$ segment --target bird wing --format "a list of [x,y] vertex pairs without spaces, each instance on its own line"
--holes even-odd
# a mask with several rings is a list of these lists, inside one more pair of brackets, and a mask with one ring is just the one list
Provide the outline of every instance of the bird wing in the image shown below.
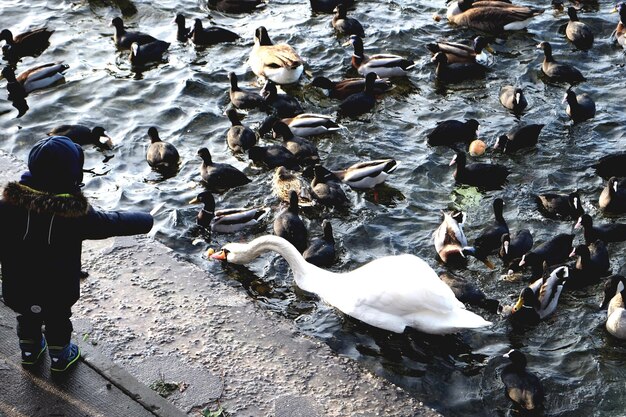
[[375,54],[377,55],[370,56],[368,61],[366,62],[366,66],[372,68],[389,68],[398,67],[405,68],[414,65],[414,62],[397,55],[387,54]]
[[258,50],[258,54],[265,66],[295,68],[303,64],[302,60],[292,47],[286,44],[277,44],[275,45],[269,45],[261,46]]

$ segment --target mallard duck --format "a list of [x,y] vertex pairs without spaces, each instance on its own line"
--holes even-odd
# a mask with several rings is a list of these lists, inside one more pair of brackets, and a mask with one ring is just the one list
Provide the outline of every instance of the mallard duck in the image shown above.
[[570,88],[567,91],[563,99],[562,103],[567,103],[566,112],[568,115],[575,123],[584,121],[594,117],[596,112],[596,108],[595,103],[587,93],[583,93],[578,95]]
[[289,206],[274,219],[273,228],[275,235],[286,240],[300,253],[304,252],[308,246],[308,233],[305,225],[299,214],[298,196],[293,189],[290,193]]
[[186,20],[185,16],[179,13],[175,17],[173,23],[177,25],[177,40],[181,42],[187,42],[189,38],[189,34],[192,29],[186,26]]
[[619,214],[626,212],[626,191],[622,187],[625,183],[624,181],[620,182],[616,177],[611,177],[606,186],[601,193],[599,199],[599,207],[608,213]]
[[467,0],[463,1],[451,2],[447,10],[447,15],[448,21],[454,24],[487,33],[498,34],[505,31],[520,30],[526,28],[529,24],[532,18],[542,13],[543,9],[521,6],[516,6],[509,3],[498,1],[476,1]]
[[280,166],[275,169],[272,179],[272,189],[274,193],[280,200],[289,203],[291,191],[296,191],[299,199],[299,206],[310,206],[314,204],[311,198],[309,185],[305,183],[301,175],[282,166]]
[[601,240],[598,240],[588,245],[581,244],[575,247],[570,254],[570,258],[576,258],[575,270],[580,273],[573,275],[572,282],[568,282],[568,287],[580,288],[589,285],[597,283],[599,279],[610,274],[610,263],[608,251],[605,243]]
[[408,254],[378,258],[352,271],[344,273],[335,273],[321,269],[305,261],[296,248],[286,240],[272,235],[260,237],[246,244],[232,243],[223,246],[222,250],[211,255],[212,258],[238,264],[247,264],[268,250],[276,251],[288,262],[293,272],[296,284],[303,290],[317,295],[324,301],[346,314],[372,326],[401,334],[407,326],[426,333],[437,334],[453,333],[463,329],[481,328],[492,324],[479,316],[465,309],[465,305],[456,299],[451,289],[441,281],[433,269],[424,261],[416,256]]
[[594,35],[591,29],[586,24],[579,21],[576,9],[570,6],[567,10],[569,21],[566,27],[566,36],[578,49],[589,49],[592,47],[594,40]]
[[264,99],[265,105],[273,109],[276,116],[280,118],[284,118],[293,117],[304,112],[298,100],[293,97],[286,94],[279,94],[276,84],[272,80],[267,79],[261,91],[261,95]]
[[[569,268],[566,266],[560,266],[552,271],[549,275],[545,274],[527,287],[523,289],[516,303],[512,308],[510,312],[510,319],[518,324],[529,325],[533,325],[551,315],[556,309],[560,295],[569,276]],[[537,314],[533,314],[532,309]],[[507,310],[505,309],[505,315]]]
[[447,62],[451,64],[456,63],[479,63],[487,61],[484,50],[494,54],[496,53],[491,47],[487,38],[478,35],[473,41],[472,46],[469,46],[454,42],[440,41],[436,43],[430,43],[426,45],[426,48],[434,55],[440,52],[445,53],[447,60]]
[[368,56],[364,54],[363,46],[363,42],[361,38],[355,35],[351,35],[349,41],[344,44],[344,46],[352,45],[354,49],[351,62],[353,67],[361,74],[365,75],[372,72],[382,78],[405,76],[416,64],[412,61],[397,55],[387,54],[379,54]]
[[552,52],[552,48],[549,42],[543,41],[536,46],[544,51],[544,59],[541,68],[543,72],[551,81],[558,82],[565,82],[571,84],[579,83],[586,80],[582,73],[572,65],[559,63],[553,58]]
[[255,38],[253,47],[249,57],[249,63],[253,71],[257,76],[264,77],[278,84],[291,84],[297,82],[303,71],[304,65],[303,61],[291,46],[284,44],[273,44],[269,37],[266,28],[262,26],[255,30]]
[[229,30],[220,27],[212,26],[204,29],[201,19],[196,18],[194,22],[194,26],[189,35],[189,37],[196,46],[204,46],[227,42],[234,42],[241,37],[237,34]]
[[620,339],[626,339],[626,277],[619,275],[613,275],[605,281],[604,294],[604,298],[600,308],[608,308],[606,326],[607,331],[614,336]]
[[540,212],[550,218],[560,218],[576,220],[585,213],[578,191],[566,195],[553,193],[548,193],[537,195],[536,198]]
[[236,168],[229,164],[223,163],[213,163],[211,155],[207,148],[201,148],[198,152],[198,156],[202,159],[202,163],[200,167],[200,171],[202,179],[210,190],[223,190],[244,185],[251,181],[246,175]]
[[359,21],[353,18],[347,16],[347,8],[343,3],[339,3],[333,10],[335,14],[332,20],[332,25],[335,30],[339,33],[343,35],[354,35],[358,36],[362,38],[365,37],[364,29]]
[[449,165],[457,164],[453,175],[456,181],[460,183],[478,187],[485,190],[493,190],[502,188],[506,181],[510,171],[507,167],[499,164],[479,163],[475,163],[467,165],[467,155],[463,152],[457,152],[452,159]]
[[136,42],[141,45],[157,41],[157,39],[145,33],[141,32],[132,32],[126,31],[123,21],[120,17],[116,17],[112,20],[111,24],[115,29],[114,40],[116,47],[120,49],[130,49],[132,44]]
[[598,239],[602,240],[606,243],[626,241],[626,224],[622,223],[610,223],[594,226],[592,218],[589,214],[583,214],[579,219],[575,226],[575,229],[583,228],[584,239],[586,244],[594,242]]
[[501,378],[505,388],[505,394],[509,399],[527,410],[535,410],[542,408],[545,397],[542,384],[538,377],[526,370],[527,362],[525,355],[517,350],[513,349],[502,357],[510,359],[511,363],[504,367],[501,373]]
[[340,207],[346,206],[350,203],[340,184],[340,180],[332,172],[320,165],[316,165],[314,168],[314,177],[311,183],[311,196],[319,203],[327,206]]
[[134,41],[131,45],[129,57],[131,64],[137,66],[146,64],[152,62],[158,62],[163,59],[163,55],[168,49],[171,43],[159,40],[158,40],[141,45]]
[[437,122],[437,126],[432,131],[427,134],[427,141],[430,146],[452,146],[459,142],[462,142],[468,144],[472,141],[477,138],[479,125],[478,121],[474,119],[469,119],[464,122],[453,120],[446,120],[441,122]]
[[[327,93],[329,97],[337,99],[344,99],[353,94],[358,93],[363,91],[365,87],[366,78],[351,78],[336,82],[332,81],[325,77],[316,77],[312,80],[311,85],[327,90]],[[393,85],[387,79],[377,78],[374,83],[374,95],[380,95],[393,89]]]
[[64,136],[69,138],[74,142],[82,146],[88,145],[90,144],[104,150],[109,150],[113,148],[112,139],[105,133],[105,129],[101,126],[97,126],[92,129],[83,125],[61,125],[52,129],[48,134],[50,136]]
[[250,128],[243,126],[239,118],[239,116],[236,110],[231,108],[226,113],[232,126],[229,129],[227,133],[227,143],[229,148],[235,152],[245,152],[253,146],[256,145],[257,139],[256,134]]
[[232,208],[215,211],[215,201],[211,192],[206,191],[201,193],[189,202],[189,204],[203,204],[203,208],[199,212],[197,216],[197,223],[202,226],[210,229],[214,232],[223,233],[233,233],[247,228],[254,227],[268,212],[267,208],[263,207],[239,208]]
[[477,62],[461,63],[449,63],[446,54],[442,52],[439,52],[430,60],[436,63],[435,75],[438,80],[446,82],[461,82],[470,79],[481,78],[485,76],[487,68]]
[[211,8],[222,12],[231,13],[246,13],[254,11],[266,7],[267,3],[262,0],[208,0],[207,4]]
[[49,63],[31,68],[22,72],[16,77],[13,69],[9,66],[5,66],[2,70],[2,74],[8,83],[12,83],[11,88],[7,87],[9,93],[17,98],[26,96],[33,91],[46,88],[54,84],[65,81],[64,72],[69,69],[69,65],[60,63]]
[[498,137],[494,146],[494,149],[498,149],[505,153],[512,153],[524,148],[531,147],[537,145],[539,135],[545,124],[528,124],[513,129],[506,134]]
[[621,2],[614,8],[613,12],[619,12],[620,17],[617,26],[612,35],[620,46],[626,50],[626,7],[625,3]]
[[508,232],[502,235],[501,240],[501,245],[498,254],[506,268],[510,268],[515,260],[518,264],[522,256],[532,249],[533,243],[532,235],[528,229],[520,229],[512,240]]
[[530,266],[533,272],[532,275],[535,276],[541,271],[543,271],[543,263],[545,262],[547,266],[554,265],[565,262],[568,259],[572,249],[572,243],[574,238],[574,234],[559,234],[523,255],[519,263],[519,266]]
[[151,143],[147,150],[146,159],[149,165],[154,169],[158,171],[172,172],[177,170],[180,159],[179,154],[175,146],[170,143],[162,141],[155,126],[148,129],[148,135],[150,139]]
[[511,85],[501,87],[499,98],[502,105],[509,110],[515,113],[520,113],[527,107],[528,103],[524,96],[523,91],[520,87],[515,87]]
[[335,242],[333,234],[332,226],[329,220],[326,219],[322,221],[323,236],[312,240],[308,248],[303,253],[304,260],[309,263],[319,267],[330,267],[335,262],[336,258]]
[[49,38],[55,30],[49,30],[45,27],[20,33],[14,37],[12,33],[9,29],[3,29],[0,33],[0,41],[4,40],[6,42],[2,49],[4,58],[10,61],[16,61],[25,56],[37,56],[49,46]]
[[[294,135],[304,137],[327,134],[335,132],[341,129],[341,126],[335,122],[331,116],[311,113],[303,113],[290,118],[283,118],[282,122],[289,126]],[[267,131],[280,119],[276,116],[270,115],[264,122],[261,128],[259,128],[259,133]]]
[[239,109],[255,109],[253,108],[264,109],[266,108],[265,100],[261,95],[253,91],[241,89],[238,85],[238,80],[236,75],[234,72],[230,72],[228,76],[230,83],[229,96],[232,104]]
[[282,138],[283,142],[283,146],[292,152],[301,165],[312,165],[319,162],[319,156],[317,148],[312,142],[302,137],[294,135],[290,128],[283,121],[279,121],[274,124],[273,128],[274,136]]
[[271,169],[281,166],[294,170],[300,170],[300,165],[295,155],[282,145],[271,145],[269,146],[253,146],[248,151],[248,156],[255,164],[264,165]]
[[388,176],[396,170],[399,164],[395,159],[385,159],[381,160],[375,160],[356,163],[347,168],[342,170],[332,171],[340,180],[354,189],[367,189],[374,188],[375,186],[384,182]]
[[467,240],[462,228],[465,218],[465,213],[453,211],[451,212],[442,212],[443,216],[443,220],[440,226],[433,232],[432,236],[436,251],[441,261],[446,264],[453,264],[464,265],[466,262],[466,257],[464,253],[464,248],[468,245]]
[[338,112],[341,116],[345,116],[354,118],[368,112],[374,108],[376,102],[376,98],[374,94],[374,86],[377,75],[373,72],[367,73],[365,87],[363,91],[349,96],[340,103],[339,106]]
[[450,287],[457,299],[462,302],[482,308],[490,312],[495,313],[501,308],[498,300],[488,298],[485,294],[478,286],[462,277],[449,272],[440,273],[439,278]]

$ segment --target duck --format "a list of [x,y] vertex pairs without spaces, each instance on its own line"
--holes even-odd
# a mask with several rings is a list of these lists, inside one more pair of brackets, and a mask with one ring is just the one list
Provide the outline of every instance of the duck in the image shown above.
[[504,201],[500,198],[495,198],[492,203],[494,218],[493,223],[485,228],[479,236],[475,238],[472,249],[478,258],[482,258],[486,257],[494,252],[498,251],[502,244],[502,236],[509,233],[509,228],[503,216]]
[[575,271],[578,274],[573,274],[572,279],[568,283],[568,287],[578,289],[599,282],[600,278],[610,275],[610,263],[608,251],[604,242],[599,239],[588,245],[581,244],[576,246],[570,254],[570,258],[576,258]]
[[599,176],[605,179],[609,179],[611,177],[626,177],[626,152],[617,152],[601,157],[593,166]]
[[377,328],[396,333],[403,333],[408,326],[424,333],[437,334],[454,333],[463,329],[474,329],[492,325],[478,315],[467,310],[462,302],[457,300],[450,288],[440,280],[435,271],[423,260],[415,255],[405,254],[378,258],[354,270],[343,273],[335,273],[327,271],[305,261],[296,248],[286,240],[276,236],[260,236],[249,243],[228,243],[218,252],[211,255],[212,258],[238,264],[246,264],[268,251],[276,251],[288,262],[293,273],[296,285],[304,291],[315,294],[325,302],[347,315]]
[[615,40],[622,48],[626,49],[626,7],[625,3],[621,2],[613,9],[613,12],[618,12],[620,17],[616,29],[613,31],[612,36]]
[[249,64],[255,74],[260,77],[264,77],[278,84],[292,84],[297,82],[303,72],[304,62],[292,47],[286,44],[273,44],[269,36],[265,27],[261,26],[255,30],[255,38],[253,47],[249,57]]
[[547,266],[559,264],[564,262],[568,259],[572,249],[574,234],[558,234],[549,240],[541,244],[523,255],[518,266],[530,266],[533,272],[532,275],[535,276],[542,271],[544,262]]
[[263,122],[259,128],[259,135],[263,136],[270,131],[276,122],[281,121],[286,124],[290,128],[294,135],[304,137],[308,137],[333,133],[340,130],[341,126],[333,120],[331,116],[312,113],[304,113],[291,117],[280,119],[274,115],[269,115]]
[[447,271],[439,274],[439,278],[452,290],[456,298],[463,303],[473,305],[484,309],[492,313],[497,313],[500,307],[499,301],[494,299],[489,299],[479,287],[460,276]]
[[299,162],[293,153],[283,146],[282,145],[258,146],[251,147],[248,151],[248,156],[255,164],[264,165],[271,169],[273,169],[282,166],[292,170],[299,170],[300,166]]
[[561,103],[567,103],[566,112],[567,114],[575,123],[584,121],[593,118],[596,112],[596,107],[595,103],[587,93],[583,93],[578,95],[570,88],[567,91]]
[[498,255],[507,269],[513,267],[514,267],[514,262],[519,263],[522,256],[532,249],[533,243],[532,233],[527,229],[520,229],[512,240],[510,233],[504,233],[501,237],[501,244]]
[[123,21],[120,17],[115,17],[110,24],[115,28],[114,39],[116,47],[120,49],[130,49],[132,44],[135,43],[142,45],[156,41],[157,39],[145,33],[137,31],[133,32],[126,31]]
[[352,6],[354,4],[354,0],[310,0],[311,9],[315,12],[328,13],[334,13],[335,8],[340,4],[342,4],[348,7]]
[[572,84],[576,84],[586,80],[582,73],[572,65],[559,63],[553,57],[551,43],[544,41],[537,45],[537,49],[542,49],[544,53],[544,59],[541,68],[544,74],[553,82],[562,82]]
[[626,311],[625,307],[626,297],[626,278],[621,275],[613,275],[606,280],[604,290],[604,298],[600,308],[607,308],[607,320],[605,326],[608,332],[615,337],[619,339],[626,339]]
[[586,50],[592,47],[594,40],[594,35],[589,26],[579,20],[576,9],[570,5],[567,10],[569,21],[566,27],[566,37],[579,49]]
[[482,1],[460,0],[449,4],[446,15],[449,22],[458,26],[465,27],[485,33],[495,34],[499,34],[506,31],[521,30],[527,27],[533,18],[543,13],[543,9],[521,6],[516,6],[506,2],[500,1]]
[[514,113],[520,113],[527,107],[528,103],[524,96],[523,91],[520,87],[516,87],[511,85],[506,85],[501,88],[499,96],[500,102],[503,106]]
[[621,214],[626,212],[626,190],[621,187],[625,184],[625,181],[620,182],[616,177],[611,177],[608,181],[606,186],[601,193],[599,199],[599,207],[605,212],[613,214]]
[[324,219],[322,223],[323,236],[312,240],[308,248],[303,253],[304,260],[309,263],[321,268],[330,267],[336,260],[337,256],[335,246],[335,240],[333,234],[332,225],[328,219]]
[[251,147],[256,145],[257,139],[255,132],[243,125],[239,119],[239,115],[235,109],[231,108],[226,113],[231,125],[227,133],[227,143],[229,148],[234,152],[247,152]]
[[450,166],[456,164],[456,168],[453,174],[456,182],[480,188],[486,190],[490,190],[501,189],[506,182],[510,171],[507,167],[499,164],[479,163],[474,163],[467,165],[467,155],[460,151],[455,154],[450,163]]
[[[320,88],[327,90],[328,96],[332,98],[342,100],[353,94],[355,94],[363,91],[365,87],[365,78],[350,78],[339,81],[332,81],[326,77],[318,76],[312,80],[311,85]],[[377,77],[374,83],[374,94],[378,96],[389,91],[394,88],[393,84],[387,79],[379,78]]]
[[381,159],[368,161],[358,162],[344,169],[331,171],[344,183],[355,189],[371,189],[382,183],[398,168],[399,164],[395,159]]
[[495,55],[495,51],[491,47],[487,38],[482,36],[478,36],[473,39],[472,46],[469,46],[455,42],[439,41],[435,43],[430,43],[426,45],[426,48],[434,55],[440,52],[445,53],[448,64],[461,63],[479,63],[488,61],[485,52],[485,50]]
[[91,129],[88,127],[80,124],[74,125],[66,124],[55,127],[48,132],[48,136],[64,136],[69,138],[74,142],[82,146],[89,145],[93,145],[102,150],[109,150],[113,148],[112,140],[106,133],[105,129],[101,126],[97,126]]
[[526,370],[527,360],[524,354],[518,350],[512,349],[502,357],[510,359],[511,363],[505,366],[501,372],[501,379],[505,387],[505,394],[509,399],[523,408],[530,411],[539,409],[543,407],[545,397],[543,385],[540,380],[535,374],[531,373]]
[[216,10],[221,12],[237,14],[243,13],[247,13],[252,12],[256,10],[262,9],[267,6],[266,2],[262,0],[207,0],[208,7]]
[[583,228],[585,243],[589,244],[596,241],[598,239],[602,240],[606,243],[626,241],[626,224],[622,223],[610,223],[594,226],[592,218],[589,214],[583,214],[579,219],[575,226],[575,229]]
[[538,142],[538,138],[541,131],[545,125],[543,124],[525,124],[509,131],[507,134],[499,136],[494,145],[494,149],[500,150],[504,153],[510,154],[522,149],[536,146]]
[[536,201],[538,205],[539,211],[547,217],[552,218],[572,219],[576,220],[585,213],[580,196],[579,191],[575,191],[568,194],[546,193],[535,196]]
[[177,40],[181,42],[187,42],[189,39],[189,34],[192,29],[186,26],[186,17],[182,14],[178,13],[174,18],[173,23],[177,25]]
[[471,63],[449,63],[446,54],[442,52],[439,52],[430,60],[436,64],[435,73],[437,80],[445,82],[460,82],[472,79],[481,78],[485,76],[487,69],[482,65],[475,62]]
[[355,118],[372,110],[376,103],[376,98],[374,94],[374,86],[377,75],[373,72],[371,72],[366,75],[365,87],[363,91],[349,96],[340,103],[338,107],[338,113],[343,116]]
[[347,206],[349,202],[340,184],[340,180],[332,172],[320,165],[314,165],[314,177],[311,183],[311,196],[319,203],[326,206],[339,207]]
[[333,10],[335,14],[332,20],[332,25],[335,31],[343,35],[354,35],[364,39],[365,36],[364,29],[360,22],[356,19],[351,17],[347,17],[347,8],[343,3],[339,3]]
[[148,129],[148,135],[151,142],[147,150],[146,159],[150,167],[158,171],[165,172],[175,172],[178,168],[180,157],[176,147],[170,143],[162,141],[159,135],[156,127],[153,126]]
[[22,72],[16,77],[12,68],[8,65],[3,68],[1,73],[8,83],[7,89],[11,95],[15,98],[25,97],[33,91],[46,88],[54,84],[66,81],[63,73],[69,69],[69,65],[61,63],[50,63],[33,67]]
[[49,39],[55,30],[50,30],[46,27],[36,29],[27,31],[14,36],[12,32],[8,29],[3,29],[0,33],[0,41],[4,40],[5,44],[2,49],[4,58],[11,62],[17,61],[21,58],[27,56],[37,56],[49,46]]
[[[517,302],[512,308],[510,312],[510,318],[515,324],[533,325],[553,314],[556,309],[560,295],[570,275],[568,266],[560,266],[547,275],[547,273],[522,290]],[[532,309],[537,314],[533,314]]]
[[293,97],[286,94],[279,94],[277,88],[276,83],[270,79],[267,79],[261,91],[261,95],[264,99],[265,105],[273,109],[275,115],[280,118],[284,118],[295,117],[296,115],[304,113],[304,111],[298,100]]
[[200,167],[200,171],[202,179],[210,190],[223,190],[244,185],[252,181],[247,176],[236,168],[229,164],[223,163],[213,163],[211,155],[207,148],[202,148],[198,150],[198,156],[202,159],[202,163]]
[[131,45],[129,57],[131,64],[137,66],[146,64],[152,62],[158,62],[163,59],[163,55],[168,49],[171,43],[159,40],[158,40],[141,45],[135,41]]
[[232,208],[215,211],[215,201],[211,191],[205,191],[200,193],[193,199],[189,201],[189,204],[203,204],[203,208],[198,212],[197,219],[197,224],[218,233],[233,233],[256,226],[263,217],[270,211],[264,207],[238,208]]
[[310,193],[310,189],[309,185],[305,183],[301,175],[282,166],[280,166],[275,169],[272,179],[272,188],[273,192],[281,201],[289,203],[291,191],[296,191],[299,199],[298,205],[302,206],[310,206],[314,204]]
[[299,214],[298,195],[293,189],[290,193],[289,204],[287,208],[276,216],[273,225],[274,234],[278,237],[286,241],[296,250],[299,255],[305,251],[308,247],[308,233],[305,225]]
[[355,35],[351,35],[349,39],[343,46],[347,46],[352,45],[354,49],[351,62],[353,67],[357,70],[359,74],[364,75],[373,72],[379,77],[384,78],[406,76],[410,70],[415,67],[414,61],[405,58],[397,55],[389,54],[379,54],[368,56],[364,54],[363,43],[362,39]]
[[290,128],[283,121],[279,121],[274,124],[273,128],[274,136],[282,138],[283,142],[283,146],[292,152],[301,165],[313,165],[319,162],[320,159],[317,148],[312,142],[302,137],[294,135]]
[[246,110],[253,109],[265,109],[266,107],[265,99],[258,93],[248,90],[241,89],[238,85],[238,80],[237,75],[233,72],[229,72],[228,77],[230,82],[229,95],[232,104],[237,108]]
[[194,21],[194,26],[188,36],[196,46],[205,46],[228,42],[234,42],[240,38],[239,35],[229,30],[215,26],[204,28],[201,19],[197,18]]
[[453,211],[449,212],[442,212],[443,216],[443,220],[441,224],[433,233],[432,237],[434,242],[435,248],[440,260],[445,264],[449,264],[461,266],[465,265],[466,261],[466,257],[464,250],[468,243],[462,227],[466,217],[464,213],[459,211]]
[[474,119],[469,119],[464,122],[452,119],[439,122],[435,128],[427,134],[427,143],[431,146],[453,146],[457,143],[460,142],[468,144],[477,138],[478,130],[480,125],[478,121]]

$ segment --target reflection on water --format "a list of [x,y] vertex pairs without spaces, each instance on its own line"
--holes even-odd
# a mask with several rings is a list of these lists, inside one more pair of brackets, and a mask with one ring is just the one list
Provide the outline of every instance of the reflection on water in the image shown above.
[[[270,1],[267,7],[252,14],[232,15],[208,10],[201,0],[136,1],[137,14],[128,0],[61,1],[57,2],[8,0],[0,3],[0,24],[17,32],[46,25],[55,30],[49,47],[39,58],[27,57],[18,63],[18,71],[46,62],[64,62],[70,65],[65,83],[28,95],[28,111],[21,117],[6,97],[6,80],[0,80],[0,146],[24,159],[32,145],[58,124],[103,125],[116,146],[106,151],[86,146],[85,192],[99,207],[153,209],[157,220],[154,235],[225,283],[243,287],[256,302],[291,319],[300,330],[325,340],[333,349],[356,360],[450,416],[495,416],[518,415],[504,395],[498,372],[505,362],[500,356],[514,346],[527,354],[530,368],[544,380],[549,416],[624,416],[626,344],[609,336],[603,328],[607,313],[596,309],[601,297],[599,286],[564,294],[556,314],[534,328],[518,332],[496,314],[475,310],[495,324],[490,328],[440,338],[411,331],[401,335],[380,331],[343,315],[296,288],[286,262],[267,254],[246,268],[206,261],[203,255],[208,245],[217,248],[230,241],[245,241],[272,231],[272,217],[282,209],[270,188],[272,172],[251,165],[244,156],[232,154],[226,144],[229,72],[236,72],[241,87],[255,89],[262,87],[246,64],[256,27],[265,25],[274,41],[292,44],[308,64],[300,85],[284,88],[301,102],[306,112],[334,114],[337,101],[327,98],[322,90],[307,85],[314,75],[336,80],[356,75],[350,65],[351,49],[342,47],[330,24],[330,16],[311,12],[308,2]],[[622,111],[624,53],[607,40],[618,19],[608,0],[584,8],[578,16],[596,31],[596,43],[588,53],[575,50],[559,31],[568,18],[565,12],[548,8],[527,30],[492,42],[496,54],[484,79],[448,85],[437,82],[425,44],[443,38],[469,44],[475,33],[432,20],[433,12],[444,14],[444,3],[400,0],[392,2],[358,1],[350,15],[362,21],[366,32],[365,53],[391,52],[414,59],[417,65],[410,78],[394,81],[395,88],[379,99],[375,110],[358,121],[342,119],[343,128],[336,134],[314,138],[326,167],[337,170],[359,161],[393,157],[402,163],[384,185],[369,191],[346,190],[350,210],[307,209],[302,212],[310,232],[317,236],[323,219],[330,218],[338,243],[339,261],[331,270],[338,272],[352,269],[379,256],[408,252],[418,255],[439,270],[430,236],[440,222],[440,209],[459,208],[469,213],[465,233],[471,242],[491,219],[491,200],[497,195],[506,201],[504,216],[513,233],[522,228],[530,228],[536,243],[572,230],[572,224],[544,219],[536,210],[532,197],[534,193],[580,191],[584,206],[600,222],[611,221],[598,212],[597,199],[604,183],[590,167],[600,156],[623,149],[626,117]],[[428,148],[425,136],[441,119],[479,119],[481,139],[491,147],[497,137],[521,123],[545,123],[537,147],[510,156],[488,151],[480,160],[510,166],[509,184],[503,190],[483,194],[470,187],[455,186],[448,163],[454,153],[447,148]],[[185,204],[201,191],[197,150],[206,146],[217,161],[231,163],[253,180],[251,184],[216,195],[217,208],[267,205],[272,211],[257,229],[228,235],[210,233],[194,225],[198,207]],[[599,106],[595,119],[573,126],[560,103],[567,86],[544,83],[539,68],[544,55],[535,47],[542,39],[551,42],[556,58],[576,65],[589,79],[574,90],[589,93]],[[171,43],[165,61],[135,72],[128,60],[128,53],[115,51],[110,23],[121,7],[128,30],[139,30]],[[189,20],[198,17],[238,33],[243,38],[234,43],[201,48],[177,41],[174,14],[183,12]],[[145,161],[148,127],[156,125],[163,139],[175,145],[182,157],[178,175],[168,178],[152,171]],[[523,284],[501,280],[501,270],[488,271],[482,263],[471,259],[467,270],[455,271],[482,288],[488,297],[512,304]],[[530,105],[518,118],[502,107],[497,96],[501,87],[508,84],[521,86]],[[613,271],[623,264],[624,243],[610,245]],[[265,114],[249,112],[242,123],[254,128],[263,121]],[[263,137],[262,146],[276,142]]]

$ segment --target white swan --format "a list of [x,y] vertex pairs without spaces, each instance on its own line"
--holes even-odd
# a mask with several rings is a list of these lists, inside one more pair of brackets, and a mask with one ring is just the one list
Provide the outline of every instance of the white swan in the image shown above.
[[626,278],[620,275],[613,275],[605,282],[605,296],[601,308],[608,308],[606,326],[608,332],[617,338],[626,340]]
[[321,299],[348,315],[376,327],[401,334],[409,326],[426,333],[437,334],[453,333],[461,329],[483,327],[492,324],[479,316],[465,309],[464,305],[456,299],[451,289],[439,279],[434,270],[423,260],[413,255],[407,254],[379,258],[350,272],[342,273],[333,273],[317,267],[305,261],[301,254],[285,239],[270,234],[255,239],[247,244],[237,243],[230,243],[224,246],[221,251],[210,255],[211,258],[222,260],[237,264],[246,264],[268,251],[276,251],[288,262],[294,274],[295,283],[302,289],[318,295]]

